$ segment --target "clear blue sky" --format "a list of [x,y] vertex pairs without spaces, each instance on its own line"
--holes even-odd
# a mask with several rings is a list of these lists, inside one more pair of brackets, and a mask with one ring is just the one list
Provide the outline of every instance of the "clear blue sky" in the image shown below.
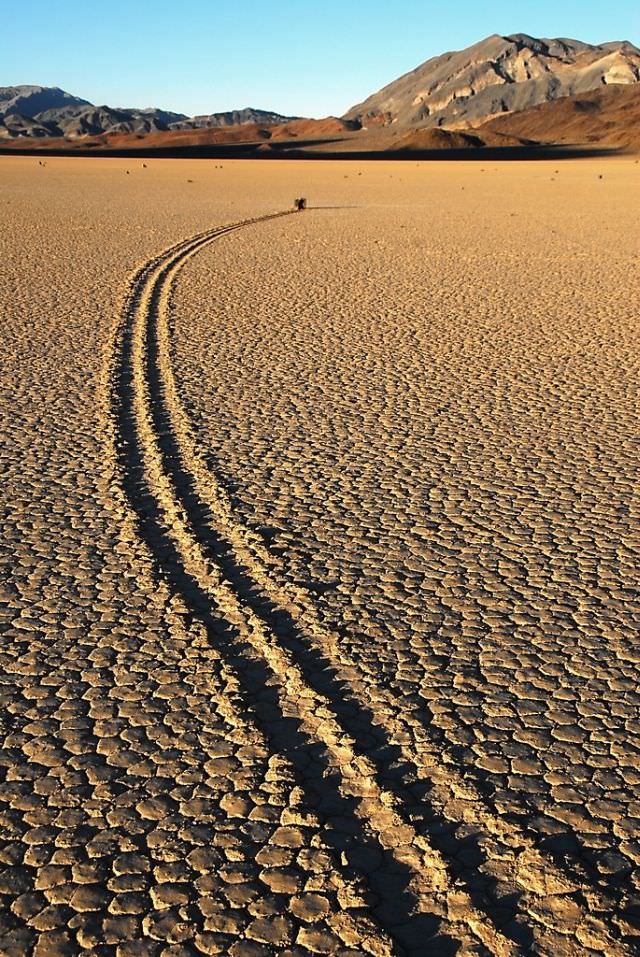
[[296,115],[319,116],[344,113],[347,108],[431,56],[468,45],[492,33],[526,32],[535,36],[565,36],[592,42],[626,39],[640,45],[640,0],[486,0],[462,0],[444,3],[427,0],[189,0],[22,0],[0,0],[0,13],[4,36],[0,86],[27,83],[58,86],[95,103],[116,106],[156,106],[192,114],[252,106]]

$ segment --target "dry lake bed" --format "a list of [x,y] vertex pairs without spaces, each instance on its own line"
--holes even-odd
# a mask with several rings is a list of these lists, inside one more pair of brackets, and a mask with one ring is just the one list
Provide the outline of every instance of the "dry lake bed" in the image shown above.
[[[549,955],[633,955],[640,948],[640,562],[639,165],[633,157],[527,162],[191,161],[0,157],[1,482],[0,956],[263,955]],[[296,196],[308,197],[309,210],[290,212]]]

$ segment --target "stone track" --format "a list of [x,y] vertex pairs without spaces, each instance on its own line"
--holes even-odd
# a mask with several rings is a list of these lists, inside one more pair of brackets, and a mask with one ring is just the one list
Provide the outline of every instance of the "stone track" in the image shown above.
[[[629,953],[602,916],[605,907],[596,892],[587,900],[572,881],[535,844],[525,830],[493,813],[471,782],[409,711],[400,712],[390,693],[380,688],[375,709],[361,701],[349,683],[358,676],[335,636],[322,627],[309,592],[285,583],[277,561],[256,534],[239,523],[223,490],[200,455],[178,395],[171,369],[168,315],[172,287],[183,265],[204,247],[227,234],[288,213],[278,213],[202,233],[173,246],[141,267],[131,280],[110,373],[113,452],[118,460],[117,478],[160,575],[237,676],[243,704],[266,736],[272,749],[293,766],[310,812],[316,813],[322,829],[349,835],[340,857],[373,891],[372,915],[393,953],[437,954],[449,952],[579,954],[591,952]],[[451,842],[450,822],[469,825],[470,838],[481,851],[482,865],[465,866],[462,842]]]

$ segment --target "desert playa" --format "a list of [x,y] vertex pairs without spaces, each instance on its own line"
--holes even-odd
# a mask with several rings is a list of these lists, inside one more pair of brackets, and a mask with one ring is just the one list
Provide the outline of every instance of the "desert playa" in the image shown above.
[[[0,954],[184,957],[324,954],[429,957],[633,955],[640,935],[639,560],[640,351],[639,232],[640,166],[634,156],[531,162],[192,161],[2,156],[0,162],[1,443],[2,501],[0,784]],[[310,208],[292,211],[300,195]]]

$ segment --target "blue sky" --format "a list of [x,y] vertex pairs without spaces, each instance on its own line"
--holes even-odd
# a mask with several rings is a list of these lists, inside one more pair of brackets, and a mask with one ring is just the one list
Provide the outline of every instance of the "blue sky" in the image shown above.
[[427,0],[261,0],[109,0],[0,0],[0,12],[5,38],[0,76],[0,86],[27,83],[60,86],[97,104],[116,106],[157,106],[191,114],[251,106],[291,114],[313,116],[343,113],[347,108],[431,56],[468,45],[492,33],[526,32],[536,36],[567,36],[593,42],[626,38],[640,46],[640,4],[635,0],[533,0],[497,0],[438,3]]

